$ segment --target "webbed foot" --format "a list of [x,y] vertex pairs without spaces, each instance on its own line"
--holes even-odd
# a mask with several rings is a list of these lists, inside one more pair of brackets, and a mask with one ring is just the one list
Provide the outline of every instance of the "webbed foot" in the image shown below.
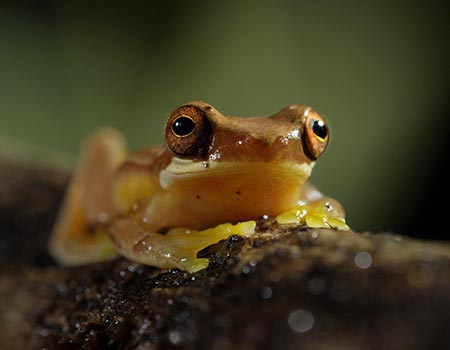
[[343,210],[339,203],[329,198],[322,198],[322,199],[311,202],[307,204],[301,205],[289,211],[283,213],[277,216],[276,219],[279,224],[301,224],[315,228],[334,228],[342,230],[348,230],[350,229],[346,222]]

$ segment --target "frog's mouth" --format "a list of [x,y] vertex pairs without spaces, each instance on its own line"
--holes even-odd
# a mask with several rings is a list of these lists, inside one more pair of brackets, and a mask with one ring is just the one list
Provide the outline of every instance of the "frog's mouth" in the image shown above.
[[191,181],[203,181],[208,182],[208,179],[214,179],[219,182],[229,180],[228,178],[241,177],[244,183],[247,177],[264,179],[269,182],[285,179],[295,179],[302,184],[310,176],[314,163],[277,162],[245,161],[247,162],[217,161],[201,162],[177,158],[175,157],[165,170],[160,173],[160,186],[164,189],[168,189],[179,184],[181,185]]
[[[312,164],[301,164],[289,162],[210,162],[207,167],[200,163],[183,161],[172,162],[165,170],[160,173],[160,184],[163,194],[151,214],[159,216],[153,220],[172,226],[185,226],[199,229],[216,225],[225,222],[237,222],[255,219],[264,215],[274,216],[291,209],[298,205],[304,183],[310,175]],[[166,215],[171,219],[166,223]]]

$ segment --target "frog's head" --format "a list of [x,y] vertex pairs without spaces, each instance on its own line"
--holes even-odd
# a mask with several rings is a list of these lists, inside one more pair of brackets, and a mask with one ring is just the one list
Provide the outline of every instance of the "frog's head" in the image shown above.
[[242,118],[229,116],[225,116],[212,106],[204,102],[194,101],[182,105],[175,109],[167,120],[165,136],[166,144],[177,160],[178,165],[184,164],[184,171],[192,172],[198,167],[202,169],[211,168],[222,168],[221,164],[238,165],[256,163],[264,163],[302,165],[308,176],[314,162],[323,152],[328,144],[329,133],[326,121],[310,107],[303,105],[292,105],[269,117]]
[[192,198],[192,203],[202,204],[201,210],[209,210],[211,218],[223,218],[224,207],[229,215],[225,219],[235,221],[265,214],[274,215],[292,208],[298,203],[303,184],[308,179],[315,161],[325,150],[329,137],[328,128],[324,119],[311,108],[303,105],[292,105],[269,117],[242,118],[225,116],[212,106],[203,102],[196,101],[181,105],[172,112],[167,121],[165,136],[166,144],[172,155],[170,163],[160,174],[160,184],[162,188],[178,194],[180,198]]

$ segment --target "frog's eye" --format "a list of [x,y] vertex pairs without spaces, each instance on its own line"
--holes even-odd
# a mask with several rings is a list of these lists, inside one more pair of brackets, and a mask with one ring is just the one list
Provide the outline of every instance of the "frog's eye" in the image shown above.
[[314,160],[318,158],[322,154],[326,147],[328,143],[329,136],[329,132],[327,124],[325,120],[316,113],[310,113],[306,118],[305,126],[305,130],[303,136],[303,142],[307,155]]
[[210,125],[207,117],[204,111],[195,106],[186,105],[175,110],[168,119],[166,126],[166,144],[171,151],[178,156],[191,157],[198,155],[204,152],[209,144],[210,140]]

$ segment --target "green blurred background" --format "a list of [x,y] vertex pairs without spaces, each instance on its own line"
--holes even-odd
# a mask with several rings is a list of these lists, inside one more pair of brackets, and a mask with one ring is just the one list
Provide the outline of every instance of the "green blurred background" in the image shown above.
[[106,2],[33,1],[1,2],[0,9],[0,131],[3,138],[21,140],[34,146],[65,153],[75,160],[79,142],[100,125],[112,125],[122,130],[132,147],[161,143],[165,118],[176,105],[196,98],[207,101],[226,114],[242,116],[269,115],[289,104],[302,103],[311,105],[329,120],[332,134],[331,144],[315,168],[313,180],[323,192],[340,200],[346,206],[349,224],[357,230],[391,230],[427,238],[448,238],[430,224],[446,213],[429,200],[428,187],[448,182],[440,169],[446,154],[449,110],[447,86],[449,76],[448,23],[449,3],[432,1],[129,1]]

